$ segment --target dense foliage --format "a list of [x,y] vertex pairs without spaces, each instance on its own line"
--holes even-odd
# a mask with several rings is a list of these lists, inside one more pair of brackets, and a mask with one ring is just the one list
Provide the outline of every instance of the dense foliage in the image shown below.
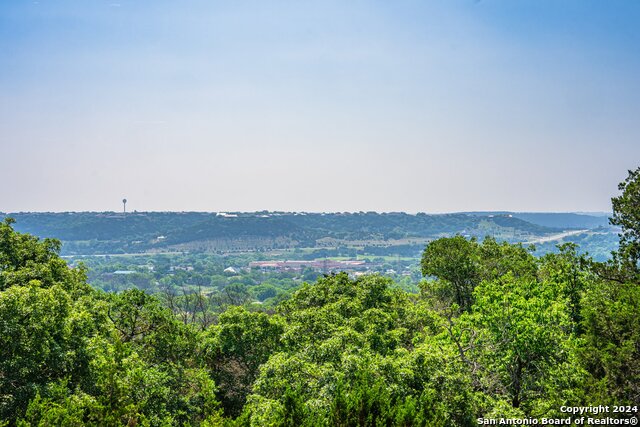
[[[84,267],[71,268],[58,255],[60,243],[16,232],[10,219],[0,225],[0,424],[32,426],[198,426],[454,426],[477,425],[477,418],[567,417],[560,410],[561,406],[638,405],[640,398],[640,286],[637,256],[639,171],[631,172],[614,201],[614,222],[622,226],[620,249],[609,263],[599,264],[578,253],[576,245],[564,244],[557,253],[535,258],[528,248],[488,238],[479,241],[458,236],[433,240],[424,251],[421,266],[425,279],[418,294],[405,292],[385,276],[368,274],[354,279],[345,273],[327,275],[300,287],[266,309],[248,303],[241,287],[228,286],[227,299],[212,312],[207,308],[208,294],[190,294],[188,301],[170,293],[152,295],[134,288],[111,294],[87,285]],[[629,417],[630,413],[605,413],[594,416]]]

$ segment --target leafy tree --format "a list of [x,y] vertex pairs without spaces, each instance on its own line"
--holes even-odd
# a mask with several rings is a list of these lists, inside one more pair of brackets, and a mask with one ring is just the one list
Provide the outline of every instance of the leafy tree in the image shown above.
[[556,372],[554,368],[571,360],[571,338],[565,301],[554,283],[538,282],[525,279],[515,279],[510,273],[497,280],[484,283],[476,289],[476,303],[471,314],[461,317],[456,333],[469,349],[465,357],[478,364],[482,386],[490,395],[507,397],[513,408],[523,408],[526,414],[530,414],[536,399],[545,399],[547,391],[544,384],[554,379]]
[[209,328],[204,334],[203,357],[220,387],[220,398],[226,413],[234,416],[239,414],[258,374],[260,366],[267,361],[270,356],[280,348],[280,337],[283,331],[283,325],[281,319],[275,315],[271,317],[264,313],[250,312],[240,307],[231,307],[220,316],[218,324]]
[[532,255],[533,247],[526,248],[519,244],[510,244],[507,242],[497,242],[493,237],[488,237],[483,240],[482,244],[478,246],[480,270],[480,280],[496,280],[510,273],[515,278],[535,278],[538,272],[538,260]]
[[72,384],[83,384],[88,370],[89,358],[86,344],[88,337],[98,331],[101,319],[97,305],[93,302],[94,293],[84,281],[84,270],[70,270],[64,261],[58,257],[59,242],[52,240],[41,241],[31,236],[15,232],[11,226],[12,220],[5,220],[0,226],[0,394],[0,419],[13,420],[24,411],[31,399],[50,382],[65,378]]
[[[460,392],[460,385],[445,387],[454,381],[447,375],[445,379],[427,375],[418,378],[411,367],[415,362],[410,356],[414,343],[413,338],[419,333],[431,331],[435,326],[434,314],[426,311],[421,302],[411,301],[404,292],[391,286],[390,280],[379,276],[366,276],[352,281],[345,273],[322,278],[315,285],[305,285],[279,307],[286,323],[282,337],[283,347],[281,351],[272,355],[261,367],[242,417],[251,425],[270,424],[281,425],[290,416],[305,425],[419,425],[445,419],[456,420],[469,418],[453,416],[455,411],[446,404],[436,410],[436,401],[443,397],[443,389]],[[295,399],[290,396],[295,391]]]
[[638,266],[640,255],[640,167],[634,171],[629,171],[627,178],[617,186],[621,192],[619,196],[612,198],[613,214],[610,222],[621,227],[619,250],[613,253],[613,259],[606,263],[589,263],[590,270],[598,277],[585,291],[581,303],[581,315],[584,345],[581,350],[581,360],[585,369],[592,375],[585,386],[589,387],[591,398],[595,401],[611,403],[620,402],[635,405],[640,397],[640,322],[640,272]]
[[65,382],[54,383],[31,402],[22,421],[26,425],[74,425],[75,420],[82,419],[81,425],[99,426],[144,425],[151,426],[170,426],[202,421],[207,417],[217,413],[218,405],[215,395],[216,389],[212,379],[202,369],[190,369],[172,370],[165,367],[147,363],[131,346],[120,342],[112,343],[98,336],[92,343],[94,354],[91,365],[94,385],[90,390],[70,389]]
[[542,257],[539,270],[538,275],[541,280],[554,283],[562,291],[562,295],[566,298],[568,315],[572,323],[573,329],[578,335],[582,333],[582,315],[583,299],[584,293],[588,288],[593,279],[587,268],[589,261],[586,257],[578,255],[578,246],[572,243],[566,243],[558,246],[559,254],[548,254]]
[[50,287],[57,284],[64,290],[81,294],[89,292],[91,288],[85,284],[86,277],[84,268],[74,269],[69,269],[65,261],[58,256],[61,246],[60,240],[51,239],[40,240],[33,236],[15,232],[11,226],[16,222],[10,218],[6,218],[0,224],[0,291],[13,286],[37,285],[43,287]]
[[480,280],[478,246],[475,239],[468,240],[459,235],[451,238],[441,238],[430,243],[424,251],[421,262],[423,276],[435,276],[443,282],[437,289],[439,298],[453,302],[462,310],[468,310],[473,303],[473,290]]
[[624,268],[638,280],[640,255],[640,167],[633,171],[628,171],[628,175],[626,179],[618,185],[618,189],[622,192],[619,196],[612,198],[613,215],[610,219],[611,224],[620,226],[622,229],[620,236],[620,247],[617,255]]
[[195,330],[179,321],[168,308],[162,306],[159,299],[138,289],[130,289],[117,294],[109,294],[108,299],[108,317],[118,334],[118,339],[125,343],[131,343],[137,348],[144,349],[141,353],[146,360],[156,363],[180,363],[190,359],[195,350],[196,335]]
[[13,231],[10,220],[0,224],[0,275],[3,285],[0,294],[0,418],[14,425],[82,425],[105,426],[134,425],[195,425],[208,418],[210,425],[219,415],[214,380],[195,358],[196,332],[182,323],[154,297],[137,290],[129,290],[119,294],[106,295],[92,290],[86,283],[83,269],[71,269],[57,254],[60,245],[53,241],[42,241]]
[[447,305],[455,304],[463,311],[469,311],[474,301],[474,290],[482,280],[493,280],[510,273],[515,277],[535,277],[537,270],[536,260],[528,250],[519,245],[512,245],[506,242],[498,243],[495,239],[488,237],[480,244],[474,239],[467,239],[459,235],[451,238],[441,238],[431,242],[424,250],[421,261],[422,275],[436,277],[440,281],[423,283],[421,288],[427,293],[431,293],[439,300]]
[[245,304],[251,300],[251,295],[247,289],[246,285],[239,283],[233,283],[226,286],[220,293],[221,303],[222,306],[227,306],[232,305],[239,306]]
[[584,385],[592,392],[593,401],[605,404],[637,404],[640,393],[640,285],[634,283],[622,284],[612,281],[603,280],[598,282],[586,292],[583,299],[581,312],[584,344],[581,353],[584,368],[591,373],[591,380]]
[[0,396],[0,419],[10,419],[25,409],[30,399],[48,382],[71,375],[75,371],[74,342],[71,336],[73,329],[71,324],[73,307],[71,299],[65,291],[56,286],[47,289],[34,285],[30,286],[14,286],[0,293]]

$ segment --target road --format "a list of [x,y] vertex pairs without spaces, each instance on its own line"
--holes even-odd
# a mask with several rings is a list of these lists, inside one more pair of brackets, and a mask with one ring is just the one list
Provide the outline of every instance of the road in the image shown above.
[[538,238],[530,241],[524,242],[524,244],[536,244],[557,241],[567,237],[584,233],[589,231],[587,228],[582,230],[575,230],[567,231],[560,233],[548,236]]

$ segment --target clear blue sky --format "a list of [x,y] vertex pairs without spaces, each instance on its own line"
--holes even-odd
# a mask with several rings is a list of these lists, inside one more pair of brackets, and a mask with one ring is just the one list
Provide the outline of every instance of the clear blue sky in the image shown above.
[[577,211],[608,210],[618,182],[640,164],[640,1],[487,1],[158,1],[0,1],[0,211],[120,210],[120,200],[127,196],[131,210],[231,210],[382,211],[437,212],[474,210]]

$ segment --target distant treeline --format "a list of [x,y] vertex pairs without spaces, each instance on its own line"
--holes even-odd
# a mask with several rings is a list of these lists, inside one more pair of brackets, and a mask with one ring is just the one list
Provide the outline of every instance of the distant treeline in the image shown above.
[[431,239],[454,234],[482,238],[488,235],[511,242],[523,241],[571,228],[590,228],[607,225],[607,218],[573,214],[450,214],[438,215],[364,212],[356,213],[295,213],[265,212],[248,213],[149,212],[117,213],[112,212],[24,213],[0,214],[14,218],[16,230],[42,237],[55,237],[63,242],[62,254],[129,253],[172,249],[226,251],[236,249],[262,249],[323,246],[323,239],[338,241],[343,245],[394,246],[402,245],[402,254],[408,253],[408,247],[425,242],[411,242],[410,239]]

